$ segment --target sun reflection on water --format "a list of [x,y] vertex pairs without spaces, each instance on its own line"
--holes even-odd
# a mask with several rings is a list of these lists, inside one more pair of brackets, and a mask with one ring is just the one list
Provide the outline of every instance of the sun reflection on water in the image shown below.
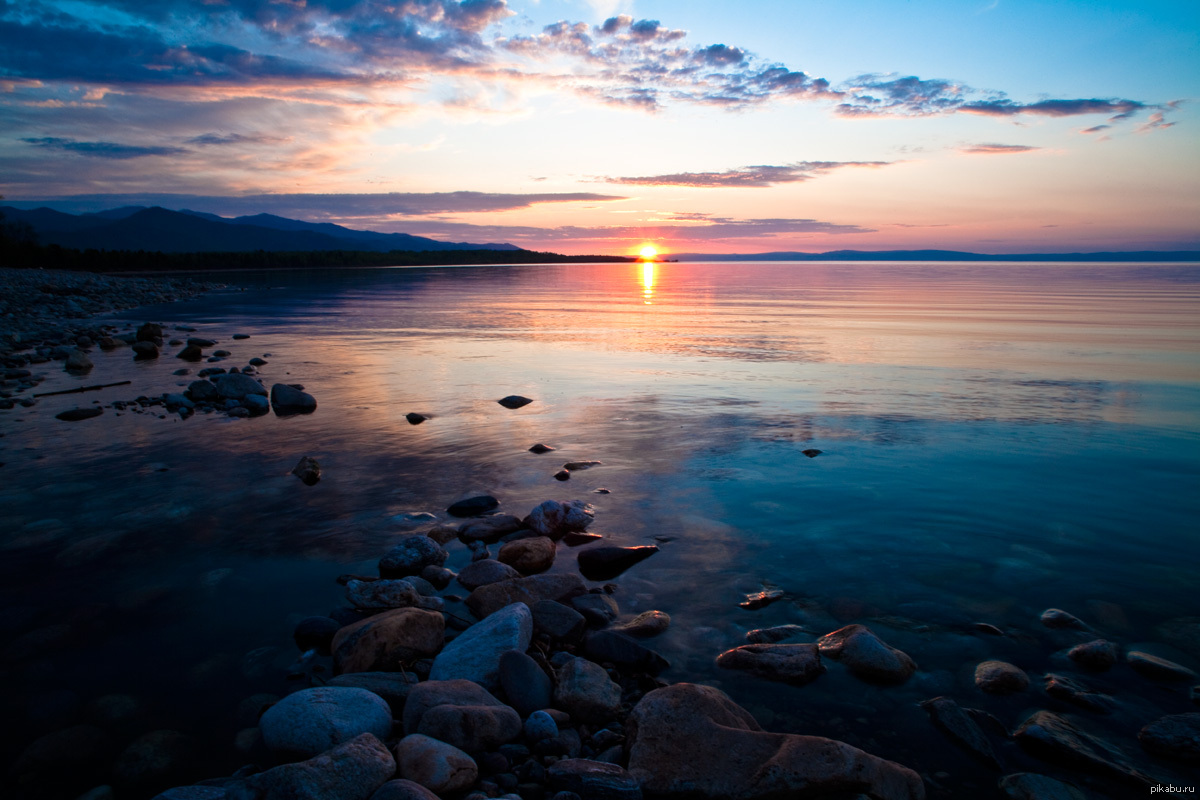
[[643,300],[644,304],[652,304],[654,281],[655,283],[655,267],[654,263],[648,261],[643,263],[642,268]]

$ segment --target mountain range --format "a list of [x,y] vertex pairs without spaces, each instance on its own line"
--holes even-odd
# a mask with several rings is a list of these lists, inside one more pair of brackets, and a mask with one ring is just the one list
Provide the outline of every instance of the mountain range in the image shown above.
[[72,215],[44,207],[28,210],[5,206],[0,209],[7,221],[27,223],[37,235],[37,242],[82,250],[185,252],[304,251],[370,251],[519,250],[523,249],[507,243],[452,243],[401,233],[384,233],[356,230],[329,223],[314,223],[266,214],[228,218],[206,213],[186,210],[174,211],[159,207],[129,206],[100,212]]

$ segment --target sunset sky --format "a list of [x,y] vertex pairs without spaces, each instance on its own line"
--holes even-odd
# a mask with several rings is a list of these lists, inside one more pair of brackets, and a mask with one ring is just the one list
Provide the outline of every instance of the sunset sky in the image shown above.
[[9,203],[79,212],[136,204],[236,215],[264,212],[379,231],[399,231],[455,241],[506,241],[527,248],[572,253],[632,253],[649,240],[668,252],[945,248],[997,253],[1200,248],[1200,3],[1155,1],[881,0],[462,0],[0,0],[0,191]]

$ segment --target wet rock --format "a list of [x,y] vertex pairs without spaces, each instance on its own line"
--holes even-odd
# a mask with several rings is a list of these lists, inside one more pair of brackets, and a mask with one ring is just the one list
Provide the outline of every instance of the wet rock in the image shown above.
[[394,515],[390,520],[399,530],[413,530],[437,521],[437,517],[431,513],[425,512],[408,512]]
[[602,465],[603,462],[595,460],[570,461],[563,465],[563,469],[571,471],[581,471],[589,469],[593,467]]
[[436,654],[442,648],[445,622],[442,614],[415,608],[402,608],[376,615],[342,628],[333,639],[332,647],[336,672],[342,673],[397,670],[404,664]]
[[802,454],[809,458],[814,458],[823,453],[823,451],[813,448],[802,450]]
[[561,469],[553,475],[553,479],[560,481],[566,481],[570,479],[571,475],[569,471],[565,469]]
[[547,789],[551,791],[573,792],[581,798],[592,800],[642,800],[642,790],[637,781],[620,766],[586,759],[566,759],[554,763],[547,772]]
[[71,422],[80,421],[97,417],[103,414],[103,409],[99,407],[85,407],[66,410],[56,415],[57,419]]
[[610,663],[630,669],[644,671],[654,676],[669,666],[669,662],[658,653],[645,647],[631,638],[613,631],[603,630],[589,634],[584,645],[584,653],[586,657],[598,663]]
[[1107,695],[1094,692],[1078,682],[1067,677],[1051,673],[1044,676],[1044,688],[1047,694],[1055,698],[1093,712],[1106,714],[1111,712],[1115,706],[1113,699]]
[[469,517],[484,514],[498,507],[500,502],[494,497],[489,495],[480,495],[456,502],[445,510],[452,516],[459,517]]
[[753,644],[766,644],[779,642],[809,634],[801,625],[787,624],[769,628],[755,629],[747,632],[746,637],[747,642]]
[[489,689],[497,688],[499,684],[499,664],[502,654],[509,650],[526,651],[532,639],[532,615],[528,606],[523,602],[516,602],[496,611],[468,629],[446,646],[435,660],[430,675],[431,680],[470,679]]
[[988,737],[969,713],[962,708],[952,699],[945,697],[938,697],[919,704],[929,715],[934,725],[955,743],[989,766],[1000,770],[1001,765]]
[[473,707],[501,707],[505,705],[476,682],[464,679],[456,679],[447,681],[429,680],[419,683],[411,692],[403,714],[404,733],[409,734],[418,732],[424,715],[432,709],[443,705]]
[[297,464],[292,470],[292,474],[297,476],[305,485],[312,486],[321,480],[321,468],[319,462],[314,458],[310,456],[306,456],[301,458]]
[[532,609],[535,632],[544,633],[555,639],[570,641],[574,641],[581,637],[586,627],[586,618],[572,608],[552,600],[541,600],[534,603]]
[[217,342],[211,339],[200,337],[189,337],[186,341],[187,346],[194,346],[200,348],[206,348],[213,347]]
[[1200,659],[1200,617],[1180,617],[1163,622],[1155,627],[1155,632],[1167,643],[1196,659]]
[[655,545],[629,547],[607,546],[592,547],[579,552],[578,561],[581,574],[589,580],[600,581],[609,580],[616,577],[634,565],[658,552],[659,548]]
[[440,590],[444,589],[456,578],[456,574],[452,571],[444,567],[435,565],[428,565],[420,572],[420,577],[429,583],[436,590]]
[[267,389],[251,376],[234,372],[214,376],[212,380],[217,390],[219,398],[226,400],[231,399],[240,400],[247,395],[256,395],[267,396]]
[[1198,676],[1195,672],[1175,662],[1140,651],[1129,651],[1126,655],[1126,660],[1130,666],[1145,677],[1164,682],[1191,681],[1197,680]]
[[357,672],[336,676],[329,680],[327,686],[362,689],[374,693],[384,700],[391,709],[394,718],[400,718],[403,713],[409,693],[418,682],[417,676],[408,672]]
[[467,566],[460,570],[456,578],[459,583],[469,590],[473,590],[486,585],[520,578],[521,574],[511,566],[492,559],[484,559],[472,562]]
[[1043,612],[1040,618],[1043,625],[1048,628],[1057,630],[1066,629],[1071,629],[1084,631],[1088,631],[1091,629],[1075,616],[1065,611],[1055,608],[1050,608]]
[[494,514],[470,520],[461,525],[457,531],[457,537],[468,543],[473,541],[494,542],[506,535],[522,529],[522,523],[520,519],[512,515],[504,514]]
[[370,581],[351,580],[346,585],[346,598],[355,607],[367,609],[380,608],[402,608],[420,605],[420,595],[413,583],[404,579],[388,580]]
[[534,401],[522,396],[514,395],[510,395],[496,401],[501,405],[509,409],[515,409],[520,408]]
[[406,420],[412,425],[418,425],[431,418],[426,415],[414,412],[410,412],[405,415]]
[[716,662],[719,667],[742,671],[769,680],[782,681],[800,685],[811,682],[827,670],[822,665],[817,644],[775,644],[749,644],[728,650],[718,656]]
[[1138,740],[1146,751],[1155,755],[1190,764],[1200,764],[1200,713],[1185,713],[1165,716],[1143,727],[1138,735]]
[[314,412],[317,407],[317,402],[312,395],[294,388],[286,384],[278,383],[273,385],[270,391],[270,403],[276,415],[281,416],[300,414],[308,414]]
[[1046,776],[1032,773],[1017,773],[1006,776],[1000,780],[998,787],[1006,800],[1089,800],[1085,794],[1071,785]]
[[333,639],[340,627],[338,622],[329,617],[313,616],[301,620],[296,626],[293,632],[293,638],[298,648],[302,651],[316,649],[323,654],[330,654]]
[[76,374],[83,374],[91,371],[94,367],[93,363],[84,351],[76,349],[65,359],[64,370]]
[[146,794],[161,790],[170,786],[188,782],[198,777],[199,765],[196,741],[182,733],[171,730],[157,730],[145,734],[132,742],[118,757],[113,766],[114,785],[130,794]]
[[243,340],[251,338],[250,334],[238,333],[234,333],[231,338],[234,340]]
[[478,774],[477,764],[466,753],[450,745],[421,734],[410,734],[400,741],[396,749],[396,767],[402,777],[425,787],[438,794],[458,792],[466,789],[476,782]]
[[248,360],[248,364],[255,367],[259,367],[267,365],[269,362],[262,358],[258,357],[254,357]]
[[585,530],[594,520],[594,508],[589,504],[577,500],[565,502],[547,500],[535,507],[525,521],[526,525],[537,533],[558,540],[567,532]]
[[671,621],[670,617],[667,613],[657,610],[651,610],[639,614],[631,620],[612,627],[611,630],[630,636],[641,638],[647,638],[659,635],[669,629]]
[[185,393],[195,402],[211,402],[218,399],[218,393],[214,384],[207,380],[196,380],[189,384]]
[[229,787],[226,800],[367,800],[395,774],[396,762],[381,741],[371,734],[365,733],[308,760],[276,767],[251,776]]
[[135,360],[150,360],[158,358],[160,353],[158,346],[151,342],[145,341],[138,341],[133,344],[131,348],[133,352]]
[[976,668],[974,678],[976,686],[986,692],[993,694],[1007,694],[1025,690],[1029,685],[1028,675],[1022,670],[1011,663],[995,660],[990,660],[980,663]]
[[419,784],[405,779],[390,780],[382,786],[371,795],[369,800],[440,800],[438,796]]
[[1104,671],[1109,669],[1117,663],[1119,652],[1118,648],[1114,643],[1101,639],[1080,644],[1070,649],[1067,655],[1077,664],[1086,669],[1094,671]]
[[734,800],[807,799],[864,794],[875,800],[922,800],[925,795],[921,778],[912,770],[865,753],[846,744],[821,737],[764,732],[751,715],[716,688],[683,683],[649,692],[635,707],[626,726],[630,737],[628,770],[646,794],[656,797]]
[[557,448],[540,443],[539,443],[529,447],[528,451],[537,454],[542,454],[553,451]]
[[502,654],[499,664],[499,682],[509,703],[523,718],[538,710],[547,708],[551,705],[552,693],[552,684],[550,678],[534,659],[523,652],[512,650]]
[[765,589],[762,591],[746,595],[746,599],[739,604],[740,607],[749,610],[758,610],[779,600],[784,597],[784,592],[780,590],[769,590]]
[[620,709],[621,688],[610,679],[608,674],[600,665],[581,658],[570,658],[557,672],[558,681],[553,693],[554,706],[569,713],[574,720],[592,723],[605,722],[614,718]]
[[589,593],[572,598],[569,602],[572,608],[581,613],[592,627],[603,628],[619,616],[619,609],[617,603],[611,596],[601,593]]
[[266,711],[259,722],[265,744],[272,751],[311,757],[368,732],[383,740],[390,735],[392,726],[392,710],[381,697],[365,689],[339,686],[323,686],[301,690],[289,695]]
[[405,537],[379,561],[379,574],[385,578],[395,578],[419,574],[423,568],[430,565],[441,566],[447,559],[449,553],[427,536],[418,534]]
[[523,575],[529,575],[546,571],[554,563],[556,548],[554,541],[544,536],[510,541],[501,547],[497,557],[500,562],[511,566]]
[[1038,711],[1025,720],[1014,733],[1014,737],[1028,752],[1047,761],[1086,770],[1115,778],[1123,782],[1145,785],[1155,783],[1152,779],[1133,768],[1124,753],[1109,743],[1079,729],[1067,718],[1048,711]]
[[604,538],[602,534],[583,531],[571,531],[564,533],[560,541],[569,546],[574,547],[594,542]]
[[893,684],[905,682],[916,671],[916,665],[908,655],[897,649],[889,646],[863,625],[853,624],[821,637],[818,641],[820,655],[842,662],[857,677],[864,680],[886,684]]
[[177,354],[177,358],[187,361],[196,362],[201,361],[204,357],[203,353],[200,347],[192,345],[188,345]]
[[586,587],[578,575],[568,574],[544,574],[484,585],[472,591],[465,601],[467,606],[476,617],[481,619],[512,603],[521,602],[531,606],[539,600],[565,600],[587,592]]
[[160,346],[162,345],[163,337],[163,331],[162,326],[155,323],[146,322],[137,329],[136,334],[136,342],[150,342]]

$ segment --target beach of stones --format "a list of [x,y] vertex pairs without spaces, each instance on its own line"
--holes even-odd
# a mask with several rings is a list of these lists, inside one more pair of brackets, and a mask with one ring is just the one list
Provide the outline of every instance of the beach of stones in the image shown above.
[[[294,693],[246,699],[255,707],[234,745],[249,764],[229,777],[196,775],[179,733],[153,730],[109,757],[109,782],[83,794],[79,800],[152,796],[165,800],[295,798],[373,800],[634,800],[638,798],[868,798],[890,800],[955,796],[942,780],[830,738],[764,731],[751,714],[714,686],[661,680],[669,665],[652,643],[672,626],[670,609],[623,614],[612,581],[660,551],[657,545],[615,547],[588,530],[597,512],[583,500],[547,500],[520,517],[504,512],[499,498],[481,494],[454,503],[441,515],[412,515],[416,526],[379,559],[377,575],[342,575],[346,605],[323,617],[305,618],[294,629],[297,659],[289,672]],[[1122,644],[1099,623],[1051,608],[1022,630],[1004,629],[980,620],[969,633],[985,640],[1035,640],[1050,648],[1055,671],[1037,677],[1002,659],[981,661],[974,670],[976,696],[1023,698],[1011,720],[972,707],[971,695],[933,697],[920,704],[946,747],[958,749],[1005,798],[1119,797],[1183,787],[1200,759],[1200,713],[1180,710],[1200,700],[1197,674],[1186,665]],[[231,359],[221,340],[178,326],[148,322],[128,331],[87,324],[88,310],[110,310],[103,293],[125,291],[118,278],[91,290],[44,273],[18,282],[27,290],[74,302],[64,316],[6,314],[4,404],[34,406],[38,367],[49,365],[90,377],[88,350],[130,348],[132,358],[181,358],[177,376],[196,374],[184,392],[108,402],[106,410],[179,416],[313,413],[317,402],[297,384],[261,385],[253,360],[242,367],[197,366]],[[835,669],[884,690],[904,684],[920,671],[920,654],[899,651],[862,623],[826,632],[791,623],[748,631],[745,645],[712,655],[718,667],[740,680],[777,682],[781,703],[803,703],[803,687]],[[48,752],[112,750],[104,730],[82,726],[35,739],[10,771],[19,788],[47,778]],[[1123,706],[1141,708],[1146,719],[1123,740],[1096,733],[1093,723]],[[1200,659],[1200,618],[1172,620],[1167,638],[1178,651]],[[781,589],[763,588],[740,603],[747,615],[789,598]],[[306,455],[294,467],[299,492],[321,480],[321,464]],[[151,303],[212,287],[172,284],[172,289],[140,287]],[[452,547],[469,548],[472,561],[456,574],[443,566]],[[498,415],[536,401],[511,394],[498,400]],[[569,462],[552,475],[559,481],[601,461]],[[63,424],[88,424],[89,414],[61,416]],[[537,443],[530,451],[551,454],[554,446]],[[414,412],[407,417],[414,426],[430,419]],[[228,341],[253,339],[240,331]]]

